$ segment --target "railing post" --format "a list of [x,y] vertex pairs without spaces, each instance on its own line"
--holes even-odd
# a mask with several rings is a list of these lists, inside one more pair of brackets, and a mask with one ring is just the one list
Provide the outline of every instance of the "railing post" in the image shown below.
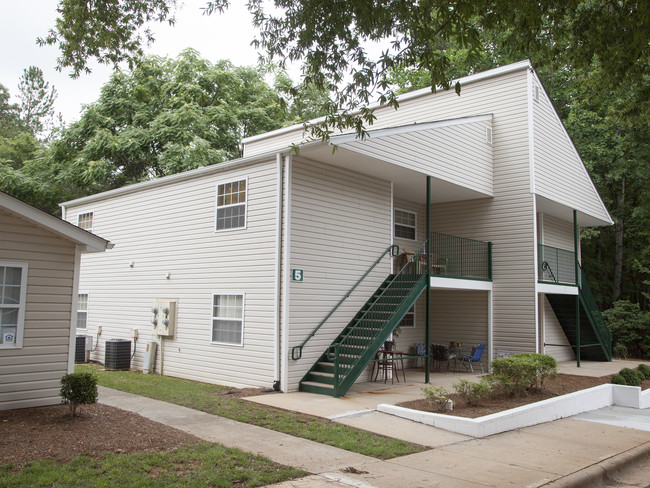
[[576,297],[576,339],[577,361],[577,367],[581,367],[581,343],[580,320],[580,299],[581,289],[578,278],[579,272],[578,245],[579,239],[578,235],[577,212],[574,208],[573,212],[574,234],[574,244],[575,266],[575,272],[576,284],[578,284],[578,294]]
[[426,359],[425,378],[425,383],[429,384],[430,378],[430,373],[429,369],[430,359],[430,308],[431,274],[431,221],[431,197],[430,193],[431,189],[431,177],[427,175],[427,182],[426,186],[427,196],[426,211],[427,225],[426,234],[427,238],[426,251],[426,277],[427,281],[426,294],[426,329],[425,340],[427,355]]
[[334,344],[334,357],[333,380],[333,389],[334,397],[337,398],[339,390],[339,344]]
[[492,242],[488,242],[488,276],[489,280],[492,280],[492,246],[493,246]]

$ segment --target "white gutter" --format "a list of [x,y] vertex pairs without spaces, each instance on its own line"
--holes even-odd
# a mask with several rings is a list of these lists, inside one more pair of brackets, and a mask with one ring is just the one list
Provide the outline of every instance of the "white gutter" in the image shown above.
[[285,157],[285,181],[286,201],[285,208],[286,222],[284,226],[284,241],[285,257],[283,261],[283,275],[284,285],[282,299],[282,336],[281,340],[282,344],[281,355],[282,360],[281,373],[282,377],[281,382],[281,387],[283,392],[288,392],[288,378],[289,324],[290,276],[290,242],[291,220],[291,168],[292,158],[290,154]]
[[277,169],[277,191],[276,214],[276,241],[275,274],[274,325],[274,371],[273,375],[274,381],[274,388],[280,380],[280,363],[281,359],[280,340],[281,316],[281,306],[282,262],[281,258],[282,252],[282,215],[283,193],[283,157],[282,153],[277,153],[276,157]]

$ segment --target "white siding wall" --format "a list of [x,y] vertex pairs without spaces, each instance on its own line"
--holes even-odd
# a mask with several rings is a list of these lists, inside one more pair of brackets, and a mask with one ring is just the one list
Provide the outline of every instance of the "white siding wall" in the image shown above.
[[57,404],[61,402],[59,394],[61,376],[67,373],[74,269],[75,245],[13,216],[0,211],[0,261],[28,262],[27,290],[23,347],[18,349],[0,349],[0,410]]
[[[304,269],[304,282],[290,284],[290,327],[289,346],[299,345],[391,243],[390,214],[390,183],[332,166],[305,161],[294,158],[292,172],[291,247],[290,267]],[[289,390],[296,390],[302,377],[390,272],[390,258],[386,256],[375,270],[328,321],[304,349],[302,359],[298,361],[289,360]]]
[[[543,334],[543,343],[563,345],[569,346],[569,342],[564,333],[561,326],[556,317],[550,304],[544,296],[542,299],[543,305],[542,309],[544,329]],[[552,356],[558,361],[568,361],[576,359],[572,347],[546,346],[544,352]]]
[[573,223],[565,221],[549,215],[543,215],[543,233],[539,239],[542,244],[570,251],[574,251],[574,234]]
[[539,101],[533,101],[534,147],[534,183],[535,193],[600,219],[608,221],[609,217],[596,191],[586,170],[556,113],[550,100],[536,78],[534,83],[541,87]]
[[[160,342],[152,333],[150,309],[157,298],[178,299],[177,329],[175,338],[164,340],[164,374],[235,386],[245,385],[270,387],[273,382],[273,359],[275,251],[276,162],[270,161],[231,169],[180,182],[175,182],[68,208],[66,218],[74,223],[79,213],[94,209],[94,232],[116,244],[115,248],[101,255],[83,255],[80,289],[89,294],[88,315],[88,333],[94,334],[98,325],[104,326],[98,348],[91,358],[104,362],[104,341],[116,338],[130,338],[132,329],[139,330],[138,349],[131,363],[132,368],[142,368],[146,341],[159,341],[156,372],[160,372]],[[211,344],[212,292],[244,292],[245,297],[243,346]],[[215,199],[217,182],[248,177],[247,229],[215,232]]]

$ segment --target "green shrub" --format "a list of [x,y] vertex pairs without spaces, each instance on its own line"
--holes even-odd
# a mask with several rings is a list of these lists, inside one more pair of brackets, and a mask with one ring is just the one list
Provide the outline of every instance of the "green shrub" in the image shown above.
[[623,344],[619,343],[620,344],[616,344],[613,348],[613,352],[614,356],[619,358],[626,359],[628,356],[628,351],[627,347]]
[[547,355],[532,353],[522,353],[496,359],[492,363],[493,373],[490,381],[496,384],[503,389],[506,394],[513,395],[522,394],[535,388],[543,389],[546,377],[553,377],[557,376],[557,365],[556,360],[552,357]]
[[640,386],[641,382],[646,378],[640,371],[629,368],[624,368],[618,373],[625,379],[627,386]]
[[607,326],[612,334],[614,348],[619,345],[624,345],[630,357],[636,358],[650,357],[650,314],[642,311],[637,303],[633,303],[626,300],[621,300],[614,303],[612,308],[605,310],[602,314]]
[[473,382],[463,379],[458,382],[453,385],[456,392],[466,403],[473,406],[479,404],[481,400],[487,396],[493,388],[487,380],[483,379],[479,382]]
[[618,374],[616,374],[612,376],[611,382],[612,384],[623,385],[627,385],[627,383],[625,379],[622,375]]
[[428,402],[434,411],[439,412],[446,411],[449,396],[446,390],[442,387],[437,387],[429,384],[421,388],[421,390],[424,394],[425,398]]
[[640,364],[637,368],[637,370],[641,372],[644,375],[645,379],[650,379],[650,366],[645,364]]
[[64,375],[61,380],[61,384],[60,395],[65,401],[69,402],[70,411],[72,416],[76,416],[76,410],[79,405],[86,404],[92,404],[96,403],[98,395],[97,382],[97,377],[91,373],[85,372]]

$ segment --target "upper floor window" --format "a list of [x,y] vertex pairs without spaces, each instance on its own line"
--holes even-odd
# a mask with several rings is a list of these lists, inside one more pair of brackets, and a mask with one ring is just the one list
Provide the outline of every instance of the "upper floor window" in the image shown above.
[[241,180],[222,183],[217,185],[216,222],[216,231],[246,228],[247,192],[247,178]]
[[88,213],[78,214],[78,221],[77,225],[81,228],[88,231],[92,232],[93,228],[93,212],[86,212]]
[[27,280],[27,263],[0,263],[0,348],[22,347],[22,342],[25,311]]
[[395,238],[411,240],[416,241],[416,230],[417,214],[414,212],[398,209],[394,209],[394,234]]
[[87,329],[88,303],[88,294],[82,293],[78,294],[77,317],[77,329]]

